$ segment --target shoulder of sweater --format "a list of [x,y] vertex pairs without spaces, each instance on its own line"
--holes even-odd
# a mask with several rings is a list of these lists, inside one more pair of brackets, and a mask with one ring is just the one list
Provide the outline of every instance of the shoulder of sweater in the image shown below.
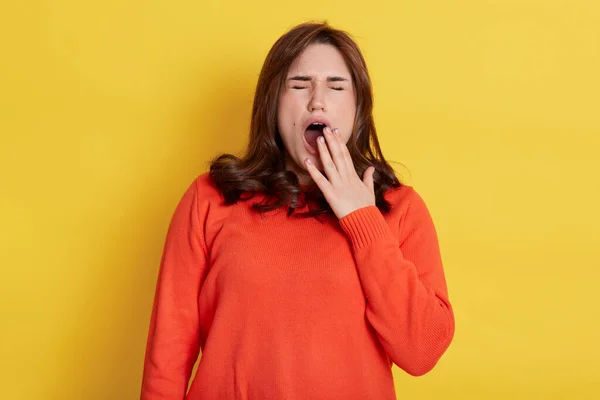
[[223,204],[224,198],[222,194],[213,181],[208,172],[204,172],[197,176],[192,183],[191,186],[195,186],[195,190],[197,198],[197,201],[201,204],[203,203],[212,205],[211,207],[219,206]]
[[414,187],[403,183],[400,187],[393,187],[389,189],[385,192],[384,197],[391,203],[392,207],[399,207],[404,205],[408,206],[411,201],[415,195],[419,196],[418,195]]
[[211,197],[220,195],[220,193],[214,182],[210,176],[210,174],[208,171],[196,176],[195,183],[197,186],[198,191],[201,196],[206,196]]
[[[219,214],[225,213],[229,213],[232,208],[232,205],[225,205],[225,197],[214,181],[211,177],[209,172],[204,172],[196,177],[196,178],[192,185],[196,185],[196,190],[197,200],[199,204],[203,204]],[[239,206],[245,202],[239,200],[236,204]],[[256,197],[260,196],[258,193]]]
[[401,219],[407,218],[409,214],[413,217],[419,219],[424,215],[429,215],[428,207],[425,201],[418,191],[412,186],[403,184],[399,187],[392,188],[385,192],[385,197],[390,203],[392,208],[391,213],[396,215]]

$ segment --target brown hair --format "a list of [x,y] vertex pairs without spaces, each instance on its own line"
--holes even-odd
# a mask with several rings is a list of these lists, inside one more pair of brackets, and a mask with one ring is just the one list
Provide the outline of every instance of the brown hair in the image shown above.
[[[296,26],[279,38],[270,50],[264,62],[257,84],[252,111],[249,142],[245,155],[241,158],[231,154],[223,154],[214,158],[210,164],[210,176],[224,196],[226,204],[232,204],[252,197],[256,192],[265,194],[267,199],[274,199],[270,204],[252,204],[253,208],[260,212],[270,211],[286,205],[290,216],[298,206],[298,197],[301,192],[297,175],[292,171],[286,170],[284,156],[285,148],[277,128],[277,109],[279,94],[289,69],[294,60],[311,44],[327,44],[336,47],[343,55],[351,73],[356,95],[356,113],[353,131],[347,145],[357,173],[362,180],[363,172],[371,165],[375,166],[374,179],[376,205],[384,214],[390,211],[390,203],[382,196],[388,188],[402,186],[392,168],[384,158],[378,141],[372,113],[373,105],[372,87],[365,61],[357,45],[346,32],[333,28],[326,22],[316,23],[304,23]],[[309,216],[333,212],[320,190],[309,191],[309,198],[317,202],[320,208],[298,215]],[[244,193],[251,195],[244,198]]]

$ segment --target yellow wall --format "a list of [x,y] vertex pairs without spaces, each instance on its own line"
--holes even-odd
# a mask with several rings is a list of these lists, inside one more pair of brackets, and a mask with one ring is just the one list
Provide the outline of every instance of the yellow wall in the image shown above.
[[138,396],[146,335],[157,270],[170,216],[184,189],[218,151],[239,152],[245,143],[254,86],[265,55],[275,39],[288,28],[307,19],[324,19],[353,33],[363,49],[373,77],[377,123],[385,153],[404,177],[425,197],[438,228],[450,293],[456,311],[457,331],[452,346],[433,373],[415,379],[396,369],[398,399],[600,399],[600,356],[597,287],[600,277],[600,190],[598,185],[600,134],[600,4],[597,0],[329,1],[195,1],[190,0],[122,1],[31,0],[6,2],[0,7],[0,168],[1,172],[0,397],[4,399],[133,399]]

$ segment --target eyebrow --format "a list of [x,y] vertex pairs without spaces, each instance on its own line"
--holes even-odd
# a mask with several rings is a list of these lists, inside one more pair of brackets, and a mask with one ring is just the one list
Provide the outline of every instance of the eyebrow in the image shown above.
[[[307,76],[302,75],[299,75],[288,78],[288,80],[306,81],[310,81],[314,78]],[[328,83],[329,82],[338,82],[349,81],[348,79],[340,76],[331,76],[327,78]]]

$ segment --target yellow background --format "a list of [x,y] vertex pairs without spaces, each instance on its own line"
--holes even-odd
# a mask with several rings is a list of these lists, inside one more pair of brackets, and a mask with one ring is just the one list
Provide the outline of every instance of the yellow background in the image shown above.
[[364,51],[374,82],[376,121],[385,155],[425,199],[436,222],[457,324],[455,341],[434,371],[417,379],[394,367],[398,399],[600,399],[600,337],[597,287],[600,279],[600,201],[598,152],[600,147],[600,4],[597,0],[327,1],[194,1],[190,0],[120,1],[31,0],[4,2],[0,8],[0,185],[1,262],[0,295],[0,397],[4,399],[136,399],[139,395],[144,349],[155,282],[168,222],[183,191],[218,152],[240,152],[246,141],[253,91],[265,55],[275,40],[291,26],[309,19],[323,19],[353,34]]

